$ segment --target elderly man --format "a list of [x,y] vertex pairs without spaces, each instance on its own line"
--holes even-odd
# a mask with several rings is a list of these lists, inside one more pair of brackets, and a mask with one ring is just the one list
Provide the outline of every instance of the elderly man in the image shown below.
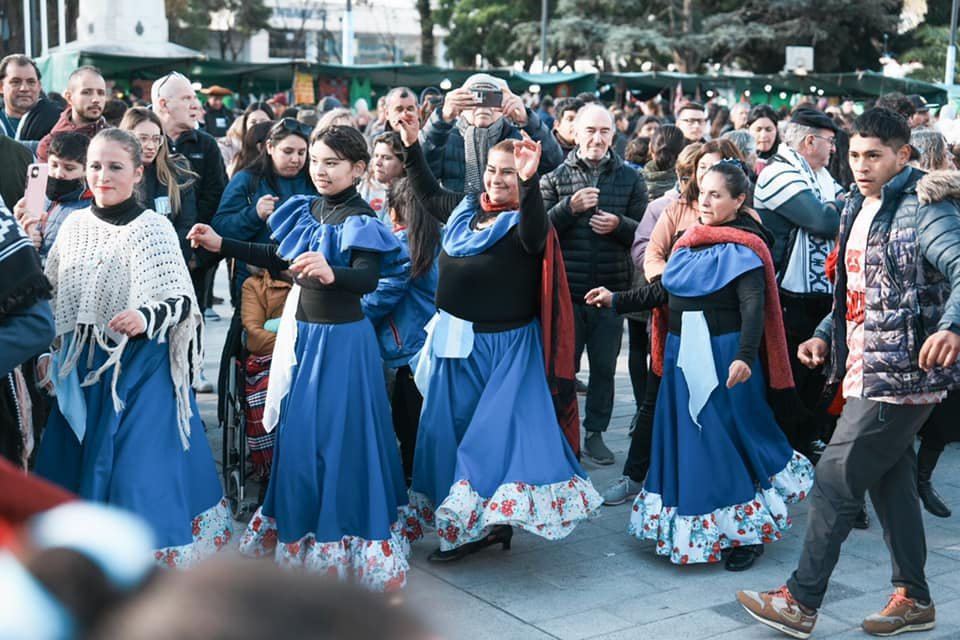
[[[208,133],[197,128],[197,124],[203,117],[203,111],[189,78],[177,72],[173,72],[156,80],[151,87],[152,109],[160,119],[172,153],[179,153],[187,158],[193,171],[199,175],[198,183],[195,188],[197,195],[197,221],[209,225],[217,209],[228,179],[216,139]],[[210,307],[212,302],[212,283],[218,258],[201,250],[196,250],[190,265],[191,274],[199,306],[208,319],[219,319]],[[213,391],[213,386],[202,377],[195,384],[196,391]]]
[[41,162],[46,162],[49,146],[53,135],[65,131],[75,131],[92,139],[100,130],[110,127],[102,114],[107,101],[106,86],[103,76],[96,67],[84,66],[78,68],[69,76],[66,90],[63,95],[69,106],[61,114],[59,119],[51,131],[41,140],[35,153]]
[[552,170],[563,161],[559,146],[535,113],[524,105],[520,98],[512,93],[502,79],[481,73],[470,76],[462,87],[446,94],[442,109],[435,110],[420,135],[421,144],[431,170],[445,188],[459,192],[478,193],[483,191],[483,178],[488,150],[499,142],[508,138],[521,139],[520,128],[543,146],[539,170],[541,175]]
[[824,269],[826,259],[833,246],[840,222],[841,188],[826,169],[835,146],[836,125],[828,115],[812,109],[798,109],[782,130],[783,140],[776,153],[759,175],[754,196],[756,208],[765,226],[774,234],[773,259],[780,278],[784,320],[797,388],[810,414],[797,423],[796,432],[787,434],[795,448],[807,454],[816,453],[813,443],[820,438],[823,424],[828,419],[819,406],[824,380],[819,369],[811,370],[800,365],[796,355],[799,344],[808,338],[831,307],[833,289]]
[[60,110],[54,103],[42,96],[41,74],[33,59],[21,54],[11,54],[0,60],[0,91],[4,97],[0,108],[0,127],[7,136],[16,140],[37,142],[50,132],[59,118]]
[[408,114],[413,114],[417,116],[419,107],[418,103],[417,96],[412,90],[407,87],[396,87],[390,90],[385,97],[386,122],[384,128],[385,131],[400,131],[398,123],[402,118]]
[[691,102],[685,102],[679,106],[676,112],[676,126],[680,129],[683,134],[687,144],[704,141],[704,129],[706,122],[706,113],[703,106],[697,103]]
[[604,286],[612,290],[622,290],[631,288],[633,267],[630,252],[635,230],[646,208],[648,198],[644,179],[611,150],[615,129],[612,114],[598,103],[590,103],[581,108],[577,115],[574,128],[577,146],[567,157],[564,163],[541,179],[544,204],[558,234],[573,302],[576,334],[576,359],[578,363],[586,347],[590,365],[584,424],[587,434],[582,453],[599,464],[608,465],[614,462],[614,455],[603,442],[602,435],[609,425],[614,400],[614,379],[624,321],[609,307],[588,307],[584,302],[585,293],[595,287]]

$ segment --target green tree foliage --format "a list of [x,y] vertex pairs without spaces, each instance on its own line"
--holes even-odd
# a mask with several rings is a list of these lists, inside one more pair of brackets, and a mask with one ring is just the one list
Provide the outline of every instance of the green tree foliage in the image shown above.
[[263,0],[165,0],[171,40],[185,46],[196,48],[204,48],[207,43],[213,14],[221,14],[225,19],[224,29],[216,31],[221,57],[225,59],[229,56],[233,60],[237,60],[245,43],[253,34],[268,27],[268,21],[272,14],[272,9],[264,5]]
[[[552,0],[548,36],[549,62],[568,69],[575,60],[590,59],[602,70],[635,70],[646,62],[661,70],[671,64],[680,71],[699,72],[710,62],[762,72],[775,72],[783,68],[785,45],[814,46],[816,72],[878,68],[884,33],[895,33],[903,0]],[[519,59],[528,65],[539,52],[539,3],[486,0],[442,0],[436,21],[449,29],[448,54],[457,64],[470,65],[479,51],[491,65],[505,65]]]

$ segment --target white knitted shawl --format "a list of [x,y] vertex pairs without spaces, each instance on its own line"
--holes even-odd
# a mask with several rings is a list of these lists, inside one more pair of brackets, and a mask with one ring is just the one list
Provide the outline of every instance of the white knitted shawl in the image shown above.
[[[47,259],[45,271],[54,288],[53,306],[59,350],[63,350],[59,375],[64,379],[74,368],[89,344],[88,358],[92,359],[94,342],[109,354],[102,366],[88,373],[81,386],[93,385],[112,368],[112,389],[115,412],[124,409],[117,390],[121,358],[129,338],[110,330],[107,325],[117,313],[157,304],[169,298],[187,296],[190,301],[190,315],[179,323],[180,309],[171,309],[159,326],[149,317],[146,338],[165,342],[169,331],[171,375],[176,394],[180,439],[185,450],[189,448],[191,373],[198,376],[202,362],[199,335],[203,325],[191,281],[174,228],[164,216],[148,210],[126,225],[114,225],[98,219],[89,208],[72,213],[64,222]],[[72,341],[63,339],[73,331]]]

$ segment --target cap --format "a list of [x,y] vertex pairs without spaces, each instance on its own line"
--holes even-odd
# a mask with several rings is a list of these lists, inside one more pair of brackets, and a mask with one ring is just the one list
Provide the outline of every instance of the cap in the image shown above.
[[467,89],[493,91],[506,89],[507,85],[506,81],[486,73],[479,73],[469,76],[462,86]]
[[201,90],[202,94],[212,97],[224,97],[233,95],[232,91],[226,88],[222,87],[218,85],[213,85],[209,87]]
[[289,102],[286,93],[281,92],[274,94],[270,100],[270,102],[284,106],[288,106]]
[[791,122],[797,124],[818,129],[827,129],[834,132],[838,130],[836,122],[829,116],[819,110],[808,108],[799,108],[791,114]]
[[344,106],[335,96],[330,95],[322,98],[318,105],[319,111],[322,113],[326,113],[334,109],[341,108]]
[[929,104],[925,98],[918,94],[912,94],[906,97],[913,105],[917,112],[926,112],[930,110],[930,108],[939,106],[940,105]]

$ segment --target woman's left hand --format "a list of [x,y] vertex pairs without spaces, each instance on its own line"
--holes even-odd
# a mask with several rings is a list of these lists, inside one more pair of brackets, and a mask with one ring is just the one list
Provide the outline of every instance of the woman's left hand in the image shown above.
[[595,306],[598,308],[612,306],[613,295],[611,291],[604,287],[598,287],[593,289],[592,289],[585,294],[585,301],[587,305]]
[[134,337],[145,332],[146,328],[144,319],[140,312],[133,310],[126,310],[115,315],[108,325],[108,328],[116,332],[130,337]]
[[535,176],[538,170],[542,151],[541,143],[533,141],[525,131],[521,131],[522,139],[514,142],[514,157],[515,165],[518,176],[522,181],[526,181]]
[[305,252],[297,257],[290,266],[290,270],[302,277],[312,278],[318,280],[321,284],[328,285],[334,283],[334,274],[324,255],[319,252]]
[[750,378],[752,374],[750,366],[742,360],[734,360],[729,367],[729,375],[725,386],[729,389],[738,384],[745,382]]

